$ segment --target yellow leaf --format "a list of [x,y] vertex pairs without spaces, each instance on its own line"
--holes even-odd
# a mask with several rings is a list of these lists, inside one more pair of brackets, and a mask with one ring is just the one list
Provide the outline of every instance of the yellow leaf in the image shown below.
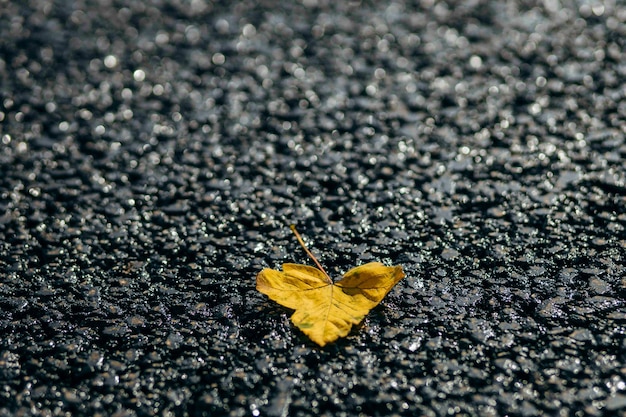
[[271,299],[288,308],[295,310],[291,318],[292,322],[313,341],[319,345],[323,346],[347,335],[353,325],[360,323],[370,310],[380,303],[387,293],[405,276],[400,266],[389,267],[375,261],[349,270],[340,281],[334,283],[305,245],[293,225],[292,230],[307,253],[315,262],[318,268],[305,265],[289,263],[283,264],[282,271],[265,268],[257,276],[256,289]]

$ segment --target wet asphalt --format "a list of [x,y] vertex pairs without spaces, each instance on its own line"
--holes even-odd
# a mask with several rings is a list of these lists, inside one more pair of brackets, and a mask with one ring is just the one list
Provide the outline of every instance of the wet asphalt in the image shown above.
[[[450,416],[626,416],[626,10],[622,2],[554,1],[181,1],[53,1],[0,1],[0,416]],[[311,263],[288,229],[293,222],[328,272],[337,278],[352,267],[373,261],[402,266],[407,275],[349,336],[321,349],[289,323],[291,312],[254,290],[256,274],[264,267],[279,268],[283,262]]]

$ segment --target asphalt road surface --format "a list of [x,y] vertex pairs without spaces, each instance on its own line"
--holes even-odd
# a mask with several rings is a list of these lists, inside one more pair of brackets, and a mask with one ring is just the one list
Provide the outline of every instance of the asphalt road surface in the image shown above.
[[[621,1],[570,0],[364,1],[292,0],[280,1],[138,0],[0,1],[0,416],[535,416],[626,416],[626,5]],[[264,267],[279,268],[283,262],[311,263],[288,229],[294,222],[313,252],[335,279],[354,266],[372,261],[403,266],[406,276],[349,336],[320,349],[288,321],[291,313],[255,290],[255,275]]]

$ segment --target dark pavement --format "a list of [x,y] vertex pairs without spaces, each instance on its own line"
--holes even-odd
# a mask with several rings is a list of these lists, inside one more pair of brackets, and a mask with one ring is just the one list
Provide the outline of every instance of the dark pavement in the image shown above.
[[[585,416],[626,415],[626,7],[622,1],[327,1],[90,0],[0,1],[0,416],[450,416]],[[320,350],[288,321],[291,313],[255,290],[255,275],[264,267],[279,268],[283,262],[310,263],[287,227],[294,222],[327,271],[337,277],[354,266],[372,261],[402,265],[407,275],[349,336]]]

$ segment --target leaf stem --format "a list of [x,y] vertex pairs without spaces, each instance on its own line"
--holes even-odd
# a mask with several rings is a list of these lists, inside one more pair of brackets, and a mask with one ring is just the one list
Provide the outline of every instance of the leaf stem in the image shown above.
[[291,230],[295,235],[299,243],[303,248],[307,254],[315,263],[319,270],[321,270],[328,279],[329,283],[333,284],[332,283],[332,280],[328,274],[324,269],[316,258],[306,246],[301,236],[296,229],[295,225],[291,223],[290,228]]

